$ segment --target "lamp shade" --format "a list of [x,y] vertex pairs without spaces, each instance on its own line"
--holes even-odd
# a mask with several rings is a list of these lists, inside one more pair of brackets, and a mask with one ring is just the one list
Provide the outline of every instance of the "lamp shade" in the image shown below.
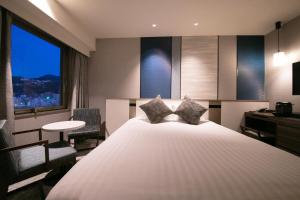
[[285,52],[280,51],[273,54],[273,64],[275,67],[282,66],[286,64],[286,56]]

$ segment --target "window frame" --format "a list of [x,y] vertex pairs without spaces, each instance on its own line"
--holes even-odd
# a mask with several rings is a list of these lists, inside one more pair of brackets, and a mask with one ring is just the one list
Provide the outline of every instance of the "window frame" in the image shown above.
[[67,47],[67,45],[66,45],[60,41],[44,31],[23,19],[18,16],[12,13],[12,17],[11,28],[14,24],[15,25],[34,35],[39,38],[48,42],[60,48],[61,51],[60,56],[60,79],[61,83],[60,90],[60,99],[61,105],[57,106],[42,107],[34,108],[16,109],[14,106],[14,112],[15,116],[20,116],[20,115],[33,113],[34,114],[50,111],[65,110],[67,109],[67,104],[66,97],[67,99],[66,90],[66,82],[64,81],[66,76],[64,68],[64,57]]

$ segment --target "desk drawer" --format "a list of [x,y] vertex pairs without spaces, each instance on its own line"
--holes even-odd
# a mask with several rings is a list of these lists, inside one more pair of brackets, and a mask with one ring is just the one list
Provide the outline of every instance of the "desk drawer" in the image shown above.
[[283,126],[278,125],[277,128],[277,145],[281,146],[287,149],[295,152],[300,153],[300,129]]

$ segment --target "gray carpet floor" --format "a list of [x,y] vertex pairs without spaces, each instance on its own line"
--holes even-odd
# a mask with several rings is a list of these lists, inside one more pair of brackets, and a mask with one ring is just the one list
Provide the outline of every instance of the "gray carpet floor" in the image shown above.
[[[7,197],[8,200],[41,200],[43,199],[40,192],[40,186],[37,184],[31,184],[15,191],[10,192]],[[46,197],[47,195],[55,184],[54,185],[47,183],[44,182],[42,185],[43,191],[45,195]],[[56,183],[60,180],[59,179],[53,180],[55,179],[51,180]]]

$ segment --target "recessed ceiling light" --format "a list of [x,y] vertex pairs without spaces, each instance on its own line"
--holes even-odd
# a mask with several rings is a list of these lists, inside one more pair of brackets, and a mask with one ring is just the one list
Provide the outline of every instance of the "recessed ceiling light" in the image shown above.
[[154,28],[157,27],[157,24],[152,24],[153,29]]
[[192,25],[197,26],[200,24],[197,22],[196,22]]

